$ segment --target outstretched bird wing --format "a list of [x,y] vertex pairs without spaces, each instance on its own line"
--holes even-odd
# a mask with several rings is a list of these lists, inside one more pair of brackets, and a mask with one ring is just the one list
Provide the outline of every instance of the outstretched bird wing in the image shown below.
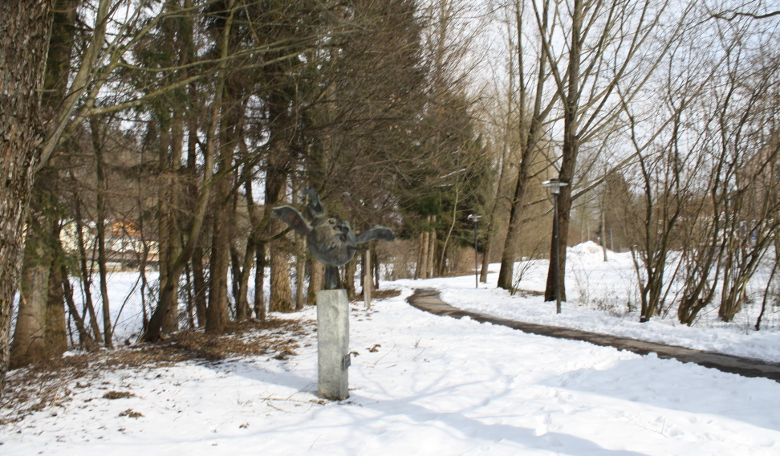
[[307,222],[299,211],[289,206],[282,206],[271,209],[271,217],[278,219],[284,222],[294,229],[298,234],[306,236],[312,231],[311,225]]
[[357,244],[362,244],[374,240],[393,241],[395,238],[392,232],[389,228],[381,226],[375,226],[357,235]]

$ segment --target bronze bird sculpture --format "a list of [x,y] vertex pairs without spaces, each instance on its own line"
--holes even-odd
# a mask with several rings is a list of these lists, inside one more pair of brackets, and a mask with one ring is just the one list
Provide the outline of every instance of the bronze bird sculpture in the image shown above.
[[349,223],[345,220],[333,217],[328,217],[315,189],[308,189],[303,192],[309,200],[305,210],[307,217],[305,217],[295,208],[288,206],[277,207],[272,209],[271,216],[284,222],[293,228],[295,232],[306,237],[309,248],[314,258],[326,265],[326,289],[336,289],[338,277],[338,267],[344,265],[352,259],[356,251],[361,250],[358,245],[374,240],[394,241],[394,235],[390,229],[382,226],[376,226],[356,235]]

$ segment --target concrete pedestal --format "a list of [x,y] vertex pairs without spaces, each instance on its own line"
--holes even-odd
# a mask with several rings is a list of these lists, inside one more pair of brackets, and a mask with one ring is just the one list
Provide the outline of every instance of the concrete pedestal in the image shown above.
[[316,291],[318,331],[318,394],[321,398],[331,400],[342,400],[348,398],[348,369],[350,361],[348,346],[349,342],[349,303],[347,297],[346,289]]

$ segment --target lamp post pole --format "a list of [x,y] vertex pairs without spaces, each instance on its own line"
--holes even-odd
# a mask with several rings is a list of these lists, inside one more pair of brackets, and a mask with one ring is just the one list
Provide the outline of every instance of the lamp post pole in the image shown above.
[[542,183],[543,186],[548,187],[554,198],[554,221],[553,232],[554,252],[556,292],[556,313],[561,314],[560,271],[560,257],[559,253],[560,249],[559,244],[559,231],[558,210],[560,189],[569,184],[556,179],[552,179]]
[[479,288],[478,261],[478,253],[477,249],[478,245],[477,240],[478,242],[478,221],[482,216],[475,214],[468,215],[468,219],[474,221],[474,239],[475,261],[475,288]]
[[561,314],[560,283],[560,257],[559,234],[558,206],[559,198],[559,193],[555,192],[554,195],[554,233],[555,255],[555,264],[556,286],[556,313]]

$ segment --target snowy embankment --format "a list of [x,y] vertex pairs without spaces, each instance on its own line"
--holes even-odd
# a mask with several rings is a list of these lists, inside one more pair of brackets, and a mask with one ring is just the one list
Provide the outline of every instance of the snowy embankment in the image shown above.
[[[401,289],[399,297],[374,302],[373,311],[364,311],[362,303],[352,304],[350,349],[356,353],[349,371],[351,398],[342,402],[323,402],[316,397],[316,344],[312,334],[303,337],[295,355],[283,360],[265,355],[217,361],[192,361],[134,369],[119,368],[102,371],[90,382],[74,380],[63,387],[69,395],[56,407],[45,408],[0,428],[0,454],[6,455],[202,455],[510,455],[780,455],[780,384],[770,380],[737,376],[698,366],[578,342],[531,335],[499,326],[430,315],[409,306],[404,300],[417,287],[441,288],[444,299],[456,305],[473,308],[518,306],[548,322],[576,321],[578,325],[631,326],[630,320],[584,317],[593,313],[568,303],[559,317],[539,298],[510,297],[489,287],[474,291],[473,277],[390,283],[383,287]],[[689,328],[660,321],[656,333],[666,326],[681,339],[693,341]],[[707,332],[725,333],[714,338],[738,340],[739,330],[707,327]],[[315,320],[313,308],[290,317],[306,322]]]

